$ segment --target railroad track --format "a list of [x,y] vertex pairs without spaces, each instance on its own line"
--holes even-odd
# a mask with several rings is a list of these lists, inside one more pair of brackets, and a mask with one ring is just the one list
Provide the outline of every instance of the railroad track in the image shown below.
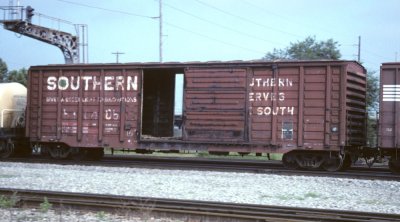
[[400,181],[400,175],[396,175],[391,173],[388,168],[377,167],[369,168],[362,166],[354,166],[346,171],[334,172],[329,172],[322,170],[293,170],[285,168],[280,161],[262,161],[248,160],[226,159],[193,158],[144,157],[112,156],[108,156],[103,160],[105,164],[111,166],[115,164],[124,166],[147,167],[145,168],[151,167],[165,169],[189,169],[198,170],[238,172],[261,173],[267,174],[290,175],[322,176],[327,177],[349,178],[358,179],[389,180]]
[[307,221],[339,221],[343,222],[362,221],[368,222],[377,221],[388,221],[393,222],[400,221],[400,214],[389,214],[349,211],[289,207],[279,206],[274,206],[247,204],[241,204],[214,202],[199,201],[172,199],[166,199],[142,197],[137,197],[106,195],[79,193],[73,193],[12,189],[0,188],[0,195],[8,197],[14,195],[18,200],[19,206],[37,206],[43,202],[44,196],[55,206],[74,208],[82,210],[105,210],[110,212],[135,211],[144,211],[155,215],[160,214],[175,217],[185,216],[185,218],[192,217],[206,219],[209,221],[217,220],[221,221],[266,221],[283,222],[294,221],[298,222]]
[[287,175],[294,176],[299,175],[328,177],[362,179],[400,181],[400,175],[392,174],[387,168],[377,167],[369,168],[361,166],[355,166],[346,171],[334,172],[329,172],[321,170],[292,170],[284,168],[280,161],[265,161],[243,160],[221,159],[197,158],[167,157],[141,156],[132,156],[120,155],[116,156],[108,155],[105,158],[99,161],[86,161],[54,160],[46,158],[32,158],[28,159],[22,158],[11,158],[4,161],[18,162],[39,163],[43,163],[67,165],[78,165],[117,167],[140,167],[144,168],[197,170],[232,172],[243,172],[268,174]]

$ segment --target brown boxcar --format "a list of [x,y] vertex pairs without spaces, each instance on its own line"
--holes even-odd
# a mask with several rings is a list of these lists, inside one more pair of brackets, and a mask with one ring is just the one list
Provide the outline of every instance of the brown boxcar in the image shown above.
[[[287,166],[317,167],[322,166],[330,170],[336,170],[342,166],[346,153],[355,153],[365,143],[365,127],[366,71],[358,62],[348,61],[262,61],[246,62],[236,61],[232,62],[145,63],[121,64],[59,65],[30,67],[29,75],[27,125],[27,134],[32,141],[48,148],[53,156],[64,157],[78,148],[94,148],[109,147],[126,149],[149,150],[153,149],[164,150],[204,150],[220,152],[276,152],[285,153],[283,160]],[[184,85],[180,93],[183,98],[181,112],[177,112],[173,104],[181,102],[176,100],[176,79],[178,75],[183,76]]]
[[378,142],[381,150],[385,156],[390,156],[389,166],[392,171],[400,173],[400,63],[383,63],[381,67],[380,86],[380,102],[379,125]]

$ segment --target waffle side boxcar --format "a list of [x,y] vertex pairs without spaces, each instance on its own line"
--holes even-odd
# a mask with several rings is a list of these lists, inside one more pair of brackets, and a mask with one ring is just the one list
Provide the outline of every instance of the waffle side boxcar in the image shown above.
[[400,173],[400,63],[383,63],[380,72],[380,102],[379,123],[378,144],[383,156],[390,156],[389,167],[394,172]]
[[365,141],[366,94],[366,70],[355,61],[254,61],[248,62],[234,61],[230,62],[145,63],[32,66],[29,71],[27,126],[26,132],[33,142],[46,148],[52,156],[60,158],[93,150],[101,151],[103,147],[108,147],[141,151],[156,150],[200,150],[214,152],[262,152],[284,153],[283,162],[287,167],[323,167],[328,170],[336,170],[350,164],[349,157],[356,154]]

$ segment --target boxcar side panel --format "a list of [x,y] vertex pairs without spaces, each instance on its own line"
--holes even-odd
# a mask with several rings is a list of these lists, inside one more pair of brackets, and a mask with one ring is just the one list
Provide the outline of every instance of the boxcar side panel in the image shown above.
[[247,70],[244,68],[190,68],[185,70],[185,100],[184,127],[183,140],[188,141],[219,142],[226,142],[228,143],[245,141],[246,117],[246,104],[245,100],[246,88],[246,76]]
[[342,70],[342,65],[331,66],[325,63],[307,64],[298,63],[300,64],[280,65],[276,67],[254,68],[251,80],[249,84],[250,90],[248,98],[250,103],[250,142],[281,147],[285,150],[296,149],[324,149],[326,148],[337,149],[339,142],[338,129],[340,116],[340,82]]
[[[339,136],[338,132],[340,121],[340,115],[339,117],[340,111],[340,84],[341,66],[332,66],[328,68],[328,73],[331,73],[330,81],[327,82],[326,86],[330,93],[330,106],[328,106],[329,112],[327,113],[325,127],[325,144],[330,145],[328,146],[338,147],[341,145],[339,141]],[[327,139],[330,143],[328,144]]]
[[137,141],[138,116],[140,116],[140,101],[139,97],[141,76],[140,70],[128,69],[119,69],[91,67],[91,69],[77,68],[52,68],[36,70],[30,70],[29,97],[31,101],[28,108],[29,114],[28,134],[35,142],[61,142],[73,147],[102,147],[106,146],[128,148],[135,146]]
[[[278,62],[247,63],[243,62],[234,63],[154,64],[121,65],[49,66],[31,68],[30,73],[27,135],[35,142],[56,142],[65,143],[71,146],[87,147],[144,148],[154,149],[153,145],[157,143],[165,149],[180,147],[189,149],[232,150],[247,152],[287,152],[294,149],[327,150],[337,150],[345,146],[361,146],[365,136],[365,69],[355,62],[341,61],[286,61]],[[176,73],[184,73],[182,136],[173,134],[173,86]],[[386,122],[394,122],[388,116]],[[143,75],[147,84],[143,84]],[[152,110],[159,111],[148,114]]]
[[304,135],[304,148],[322,149],[324,145],[325,120],[326,98],[326,90],[327,72],[326,67],[322,66],[314,66],[312,67],[304,67],[304,105],[303,103],[304,109],[303,125]]
[[380,87],[380,103],[379,126],[379,146],[383,148],[395,148],[399,147],[400,139],[400,128],[399,124],[400,120],[400,63],[392,63],[390,64],[384,64],[381,66]]
[[298,88],[299,71],[297,67],[290,67],[286,68],[270,66],[263,68],[254,68],[249,83],[249,95],[248,95],[250,114],[250,139],[252,143],[261,143],[267,145],[275,145],[280,144],[284,141],[288,142],[293,146],[292,142],[297,140],[297,135],[293,132],[297,132],[297,124]]

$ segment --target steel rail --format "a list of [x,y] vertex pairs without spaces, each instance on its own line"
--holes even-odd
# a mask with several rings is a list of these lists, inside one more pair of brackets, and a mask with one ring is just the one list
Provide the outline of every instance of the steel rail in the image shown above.
[[400,221],[400,214],[389,214],[365,212],[336,210],[319,209],[261,205],[249,204],[242,204],[200,201],[141,197],[121,196],[79,193],[73,193],[14,189],[0,188],[0,195],[7,196],[13,196],[18,199],[21,206],[26,205],[37,205],[42,202],[45,196],[52,205],[68,206],[81,209],[92,210],[103,210],[121,212],[121,210],[140,211],[145,211],[153,213],[166,213],[169,215],[190,215],[204,217],[210,217],[251,221],[333,221],[341,221],[345,222],[362,221],[368,222],[375,221],[388,221],[393,222]]
[[341,178],[379,180],[400,181],[400,175],[392,174],[388,169],[380,168],[353,167],[346,171],[332,172],[328,172],[321,170],[292,170],[284,168],[282,164],[278,161],[265,161],[243,160],[221,159],[195,158],[169,157],[134,156],[113,156],[107,155],[105,158],[99,161],[87,161],[55,160],[43,158],[32,158],[28,159],[24,158],[12,158],[2,161],[34,163],[42,163],[66,165],[102,166],[111,167],[124,167],[147,168],[166,169],[189,170],[204,170],[211,171],[234,172],[239,172],[284,175],[296,176],[298,175]]

